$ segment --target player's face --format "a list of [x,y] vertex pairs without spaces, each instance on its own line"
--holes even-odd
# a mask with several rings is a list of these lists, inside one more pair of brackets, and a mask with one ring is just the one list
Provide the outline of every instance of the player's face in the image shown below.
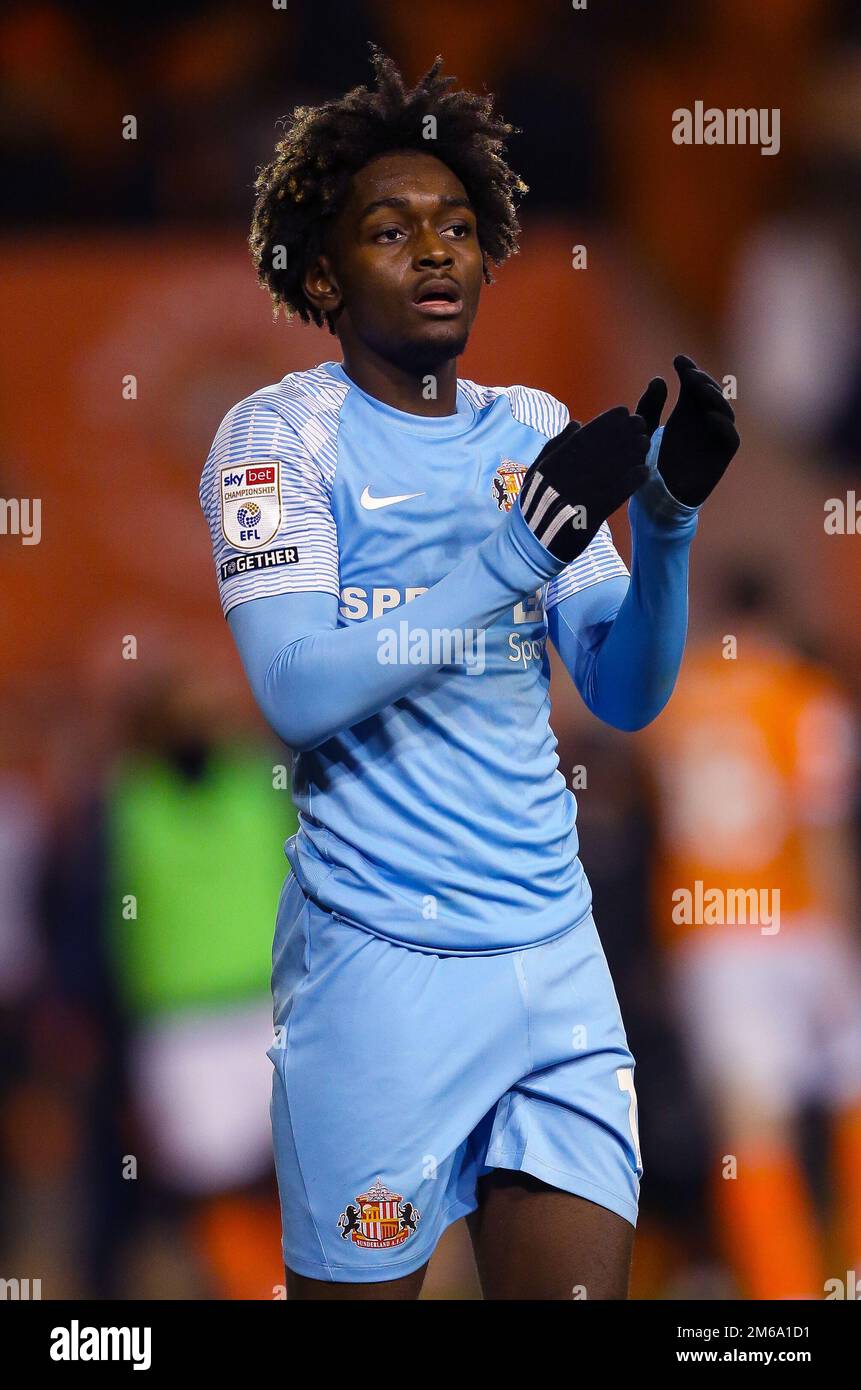
[[429,153],[404,151],[377,157],[354,176],[351,192],[332,232],[329,261],[342,308],[335,321],[344,349],[360,354],[363,346],[406,370],[429,368],[463,353],[477,311],[483,279],[483,259],[476,232],[476,220],[462,183],[446,165]]

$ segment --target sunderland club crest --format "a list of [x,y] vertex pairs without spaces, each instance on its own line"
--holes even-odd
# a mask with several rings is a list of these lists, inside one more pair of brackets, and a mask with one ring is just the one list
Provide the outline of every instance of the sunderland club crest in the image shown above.
[[222,530],[226,540],[234,547],[244,550],[252,550],[271,541],[279,529],[281,518],[280,467],[276,461],[263,461],[222,468],[220,474],[221,508]]
[[503,457],[492,479],[493,496],[500,511],[510,512],[515,500],[519,493],[528,468],[509,459]]
[[372,1187],[355,1197],[355,1204],[348,1204],[337,1220],[342,1239],[349,1239],[357,1245],[370,1248],[389,1248],[403,1244],[416,1230],[421,1215],[410,1202],[404,1202],[400,1194],[389,1191],[378,1176]]

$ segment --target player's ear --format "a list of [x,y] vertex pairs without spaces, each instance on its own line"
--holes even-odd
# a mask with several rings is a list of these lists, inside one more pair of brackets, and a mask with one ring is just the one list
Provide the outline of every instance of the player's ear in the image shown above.
[[322,253],[306,270],[303,280],[303,290],[310,302],[324,314],[330,314],[336,311],[341,302],[341,292],[329,260]]

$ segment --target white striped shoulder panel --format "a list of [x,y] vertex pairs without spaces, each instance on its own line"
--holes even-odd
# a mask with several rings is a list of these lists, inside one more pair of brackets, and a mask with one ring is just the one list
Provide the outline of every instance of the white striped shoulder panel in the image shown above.
[[546,609],[552,608],[573,594],[598,582],[615,577],[628,577],[629,571],[614,545],[609,526],[605,520],[584,553],[573,561],[554,579],[548,582],[545,589],[544,603]]
[[471,404],[478,410],[483,409],[501,395],[507,396],[512,416],[517,421],[532,428],[549,439],[560,433],[570,420],[567,407],[547,392],[534,388],[520,385],[506,386],[484,386],[465,379],[460,379],[459,383]]
[[[240,602],[286,592],[339,592],[339,559],[336,527],[330,506],[337,459],[337,437],[341,407],[349,388],[321,368],[289,374],[279,383],[263,388],[234,406],[221,423],[203,469],[199,492],[200,503],[209,526],[218,585],[224,614]],[[258,491],[241,483],[276,477],[260,471],[247,475],[246,468],[268,464],[277,469],[277,494],[272,483]],[[248,540],[255,533],[238,528],[249,520],[249,513],[259,517],[260,541]]]

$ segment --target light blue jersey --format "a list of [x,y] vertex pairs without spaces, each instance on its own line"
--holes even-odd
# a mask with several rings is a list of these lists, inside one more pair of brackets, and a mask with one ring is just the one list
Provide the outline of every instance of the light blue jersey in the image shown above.
[[[411,689],[391,704],[297,755],[292,776],[301,829],[286,848],[299,883],[322,907],[373,933],[425,949],[464,952],[506,950],[549,940],[588,917],[592,895],[578,856],[575,799],[560,772],[549,717],[548,613],[573,593],[628,574],[605,524],[581,557],[559,573],[559,564],[533,576],[534,587],[487,627],[410,631],[409,605],[448,575],[497,529],[516,520],[509,516],[525,471],[543,447],[568,421],[567,407],[543,391],[522,386],[486,387],[459,380],[455,415],[423,418],[387,406],[356,387],[339,363],[327,362],[311,370],[292,373],[233,407],[219,428],[203,472],[199,496],[210,526],[224,615],[260,597],[317,593],[337,602],[338,627],[376,622],[377,661],[418,666]],[[351,669],[333,664],[330,680],[350,682]],[[540,549],[523,523],[524,544]]]

